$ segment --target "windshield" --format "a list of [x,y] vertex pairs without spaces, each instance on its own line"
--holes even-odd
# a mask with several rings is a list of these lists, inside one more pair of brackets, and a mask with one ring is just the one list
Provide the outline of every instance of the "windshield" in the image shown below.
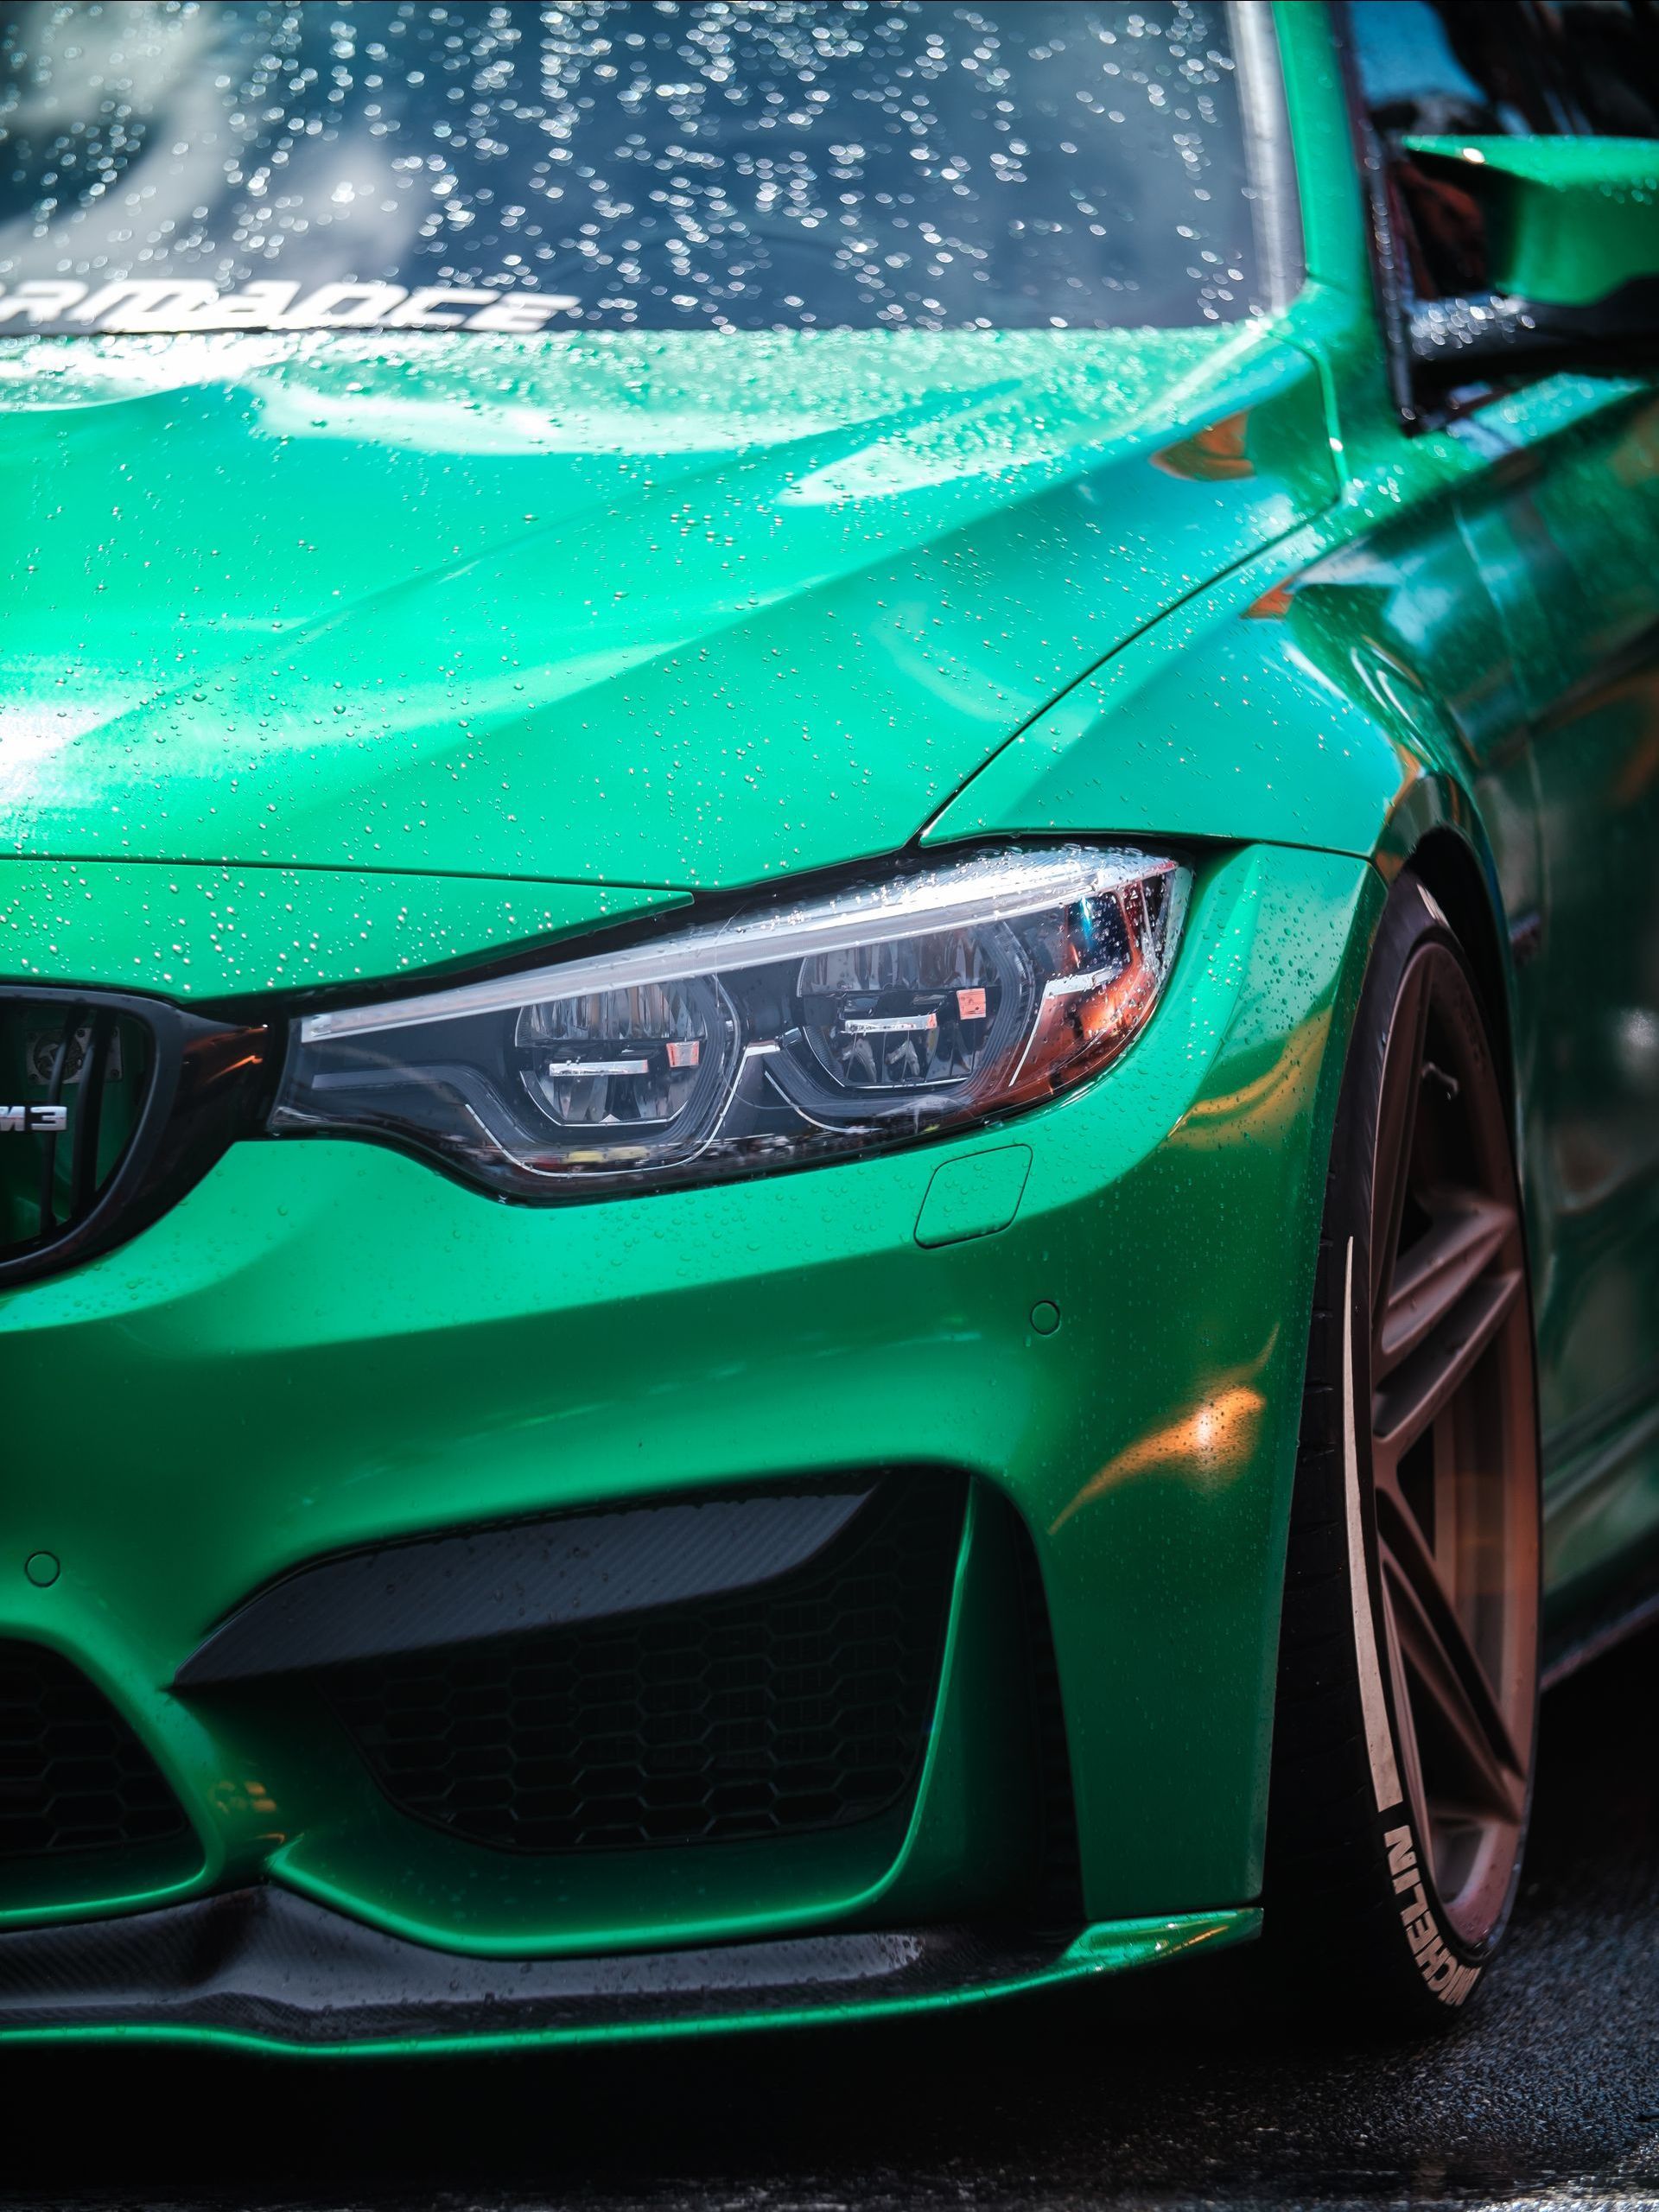
[[1233,320],[1265,306],[1245,113],[1227,9],[1207,0],[806,4],[411,4],[411,0],[313,0],[302,6],[223,0],[60,6],[0,6],[0,330],[88,331],[389,326],[425,329],[1028,327],[1191,325]]

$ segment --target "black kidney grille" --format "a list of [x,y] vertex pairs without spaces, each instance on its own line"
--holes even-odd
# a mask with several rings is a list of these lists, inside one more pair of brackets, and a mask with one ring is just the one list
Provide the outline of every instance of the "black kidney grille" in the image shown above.
[[23,995],[0,997],[0,1260],[44,1249],[70,1235],[91,1213],[120,1166],[134,1135],[155,1070],[153,1039],[146,1022],[128,1007],[98,1000]]
[[0,1641],[0,1861],[102,1850],[118,1850],[179,1837],[188,1826],[182,1809],[139,1738],[92,1683],[65,1659],[41,1646]]
[[833,1546],[798,1572],[757,1588],[607,1621],[340,1667],[324,1677],[326,1692],[385,1793],[404,1812],[480,1845],[535,1853],[600,1851],[774,1836],[842,1826],[879,1815],[914,1788],[932,1718],[965,1494],[960,1479],[921,1471],[888,1476]]

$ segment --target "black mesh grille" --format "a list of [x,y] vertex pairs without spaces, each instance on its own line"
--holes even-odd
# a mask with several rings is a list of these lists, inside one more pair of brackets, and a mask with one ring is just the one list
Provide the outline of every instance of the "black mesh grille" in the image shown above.
[[878,1815],[915,1786],[936,1694],[965,1491],[959,1478],[918,1471],[887,1477],[836,1542],[801,1570],[759,1588],[609,1621],[337,1668],[324,1678],[327,1694],[384,1790],[404,1811],[480,1844],[542,1853],[768,1837],[841,1826]]
[[70,1236],[90,1215],[119,1166],[133,1136],[154,1072],[153,1039],[145,1021],[116,1001],[21,994],[0,996],[0,1259],[43,1251]]
[[0,1641],[0,1861],[123,1848],[177,1838],[188,1830],[182,1809],[137,1736],[89,1681],[61,1656],[34,1644]]

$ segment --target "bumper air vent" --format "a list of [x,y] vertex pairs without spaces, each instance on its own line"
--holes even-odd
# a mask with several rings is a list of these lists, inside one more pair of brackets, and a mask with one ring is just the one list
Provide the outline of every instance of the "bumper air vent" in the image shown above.
[[1031,1732],[1038,1789],[1039,1856],[1034,1904],[1039,1925],[1074,1929],[1085,1921],[1077,1816],[1065,1713],[1051,1624],[1039,1562],[1030,1534],[1022,1522],[1017,1530],[1016,1553],[1025,1632]]
[[831,1541],[804,1563],[763,1583],[615,1616],[334,1666],[320,1675],[326,1694],[385,1794],[406,1814],[480,1846],[540,1854],[721,1842],[841,1827],[880,1815],[916,1788],[936,1700],[966,1494],[962,1478],[916,1470],[884,1476]]
[[0,1641],[0,1862],[46,1859],[72,1853],[128,1851],[181,1838],[188,1833],[187,1816],[135,1732],[88,1680],[65,1659],[47,1649],[22,1642]]

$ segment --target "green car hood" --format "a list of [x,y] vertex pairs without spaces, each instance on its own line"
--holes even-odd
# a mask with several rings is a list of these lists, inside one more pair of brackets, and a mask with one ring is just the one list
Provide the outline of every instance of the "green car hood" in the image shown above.
[[353,334],[9,341],[0,353],[0,501],[10,588],[0,623],[0,850],[22,856],[680,887],[741,883],[899,848],[1034,713],[1179,597],[1330,500],[1334,486],[1314,367],[1268,327],[1177,332],[616,335],[539,340]]

